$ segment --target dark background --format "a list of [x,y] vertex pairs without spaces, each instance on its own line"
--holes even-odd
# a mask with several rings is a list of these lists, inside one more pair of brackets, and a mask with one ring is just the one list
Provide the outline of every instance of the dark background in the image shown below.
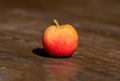
[[37,11],[50,12],[63,13],[65,16],[65,14],[68,15],[68,14],[74,18],[72,19],[84,20],[88,20],[101,22],[108,23],[112,23],[116,25],[120,25],[119,23],[120,19],[120,1],[118,0],[73,0],[75,1],[71,0],[0,0],[0,8],[9,8],[7,9],[11,8],[26,9],[36,10]]

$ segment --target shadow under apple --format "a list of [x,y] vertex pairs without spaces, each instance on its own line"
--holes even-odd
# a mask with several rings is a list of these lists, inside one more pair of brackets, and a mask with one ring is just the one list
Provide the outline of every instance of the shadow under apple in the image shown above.
[[39,56],[41,56],[51,58],[68,58],[72,56],[62,57],[56,57],[50,56],[44,48],[36,48],[32,50],[33,53]]

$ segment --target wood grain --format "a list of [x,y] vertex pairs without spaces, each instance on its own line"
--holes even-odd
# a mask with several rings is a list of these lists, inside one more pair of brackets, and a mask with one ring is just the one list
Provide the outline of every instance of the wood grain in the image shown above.
[[[60,4],[51,6],[49,3],[54,3],[54,0],[46,2],[42,0],[38,1],[38,0],[28,2],[28,0],[24,1],[17,2],[16,0],[11,0],[12,2],[6,0],[4,1],[0,1],[1,6],[0,11],[0,81],[120,81],[120,11],[120,7],[119,3],[120,1],[116,0],[112,1],[112,0],[109,1],[109,4],[107,0],[93,0],[91,1],[87,0],[81,1],[83,0],[77,0],[74,2],[71,0],[67,4],[68,0],[66,0],[63,4],[62,0],[57,1],[64,5],[62,7]],[[72,57],[66,58],[53,58],[49,57],[43,48],[41,41],[42,36],[45,29],[49,25],[53,24],[52,19],[55,18],[62,24],[65,23],[69,23],[75,26],[78,32],[79,36],[79,45],[76,51]],[[47,5],[45,7],[45,2]]]

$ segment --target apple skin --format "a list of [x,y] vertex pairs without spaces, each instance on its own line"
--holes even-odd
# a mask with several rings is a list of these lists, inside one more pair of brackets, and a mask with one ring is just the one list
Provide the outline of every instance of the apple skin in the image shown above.
[[76,30],[73,26],[68,24],[64,24],[64,25],[55,26],[53,25],[48,27],[45,31],[42,38],[42,41],[44,48],[50,56],[55,57],[68,57],[72,55],[75,51],[78,45],[78,34]]

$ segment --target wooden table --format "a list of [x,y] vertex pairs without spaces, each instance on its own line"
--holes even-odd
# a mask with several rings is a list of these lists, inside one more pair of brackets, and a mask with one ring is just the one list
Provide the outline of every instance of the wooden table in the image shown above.
[[[37,0],[33,1],[25,0],[27,1],[21,0],[20,1],[14,0],[5,0],[0,2],[0,81],[120,81],[120,5],[120,1],[116,0],[108,0],[110,1],[102,0],[77,0],[73,2],[73,0],[66,0],[65,2],[62,0],[58,0],[57,2],[54,0],[49,1],[45,0]],[[79,45],[76,51],[71,58],[55,58],[47,57],[42,45],[41,40],[44,31],[46,27],[52,24],[55,17],[61,24],[68,23],[74,25],[78,32],[79,36]]]

